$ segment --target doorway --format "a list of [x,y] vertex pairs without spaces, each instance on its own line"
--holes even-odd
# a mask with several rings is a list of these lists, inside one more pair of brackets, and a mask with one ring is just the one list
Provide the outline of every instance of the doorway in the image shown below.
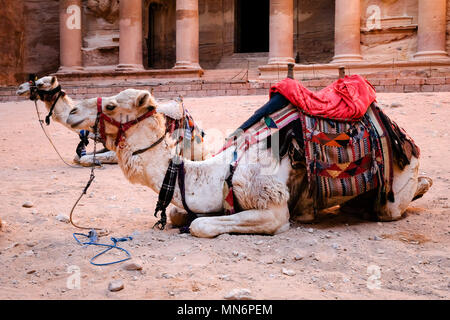
[[269,52],[269,24],[270,4],[270,0],[235,0],[235,52],[238,53],[265,52]]

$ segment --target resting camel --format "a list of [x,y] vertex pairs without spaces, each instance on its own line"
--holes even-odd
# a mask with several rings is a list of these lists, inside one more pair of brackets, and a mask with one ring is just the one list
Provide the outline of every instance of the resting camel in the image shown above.
[[[290,217],[310,217],[313,208],[306,192],[298,187],[306,181],[306,170],[304,165],[294,169],[288,156],[280,159],[274,157],[269,148],[262,146],[265,142],[261,141],[252,145],[244,152],[232,178],[232,186],[237,204],[242,210],[232,215],[224,215],[224,182],[230,172],[230,163],[234,155],[235,148],[228,148],[214,157],[203,161],[184,161],[184,177],[185,193],[184,202],[179,184],[175,185],[175,190],[172,202],[178,209],[169,213],[171,218],[180,222],[180,215],[184,217],[184,204],[193,212],[202,216],[192,221],[190,225],[191,234],[198,237],[214,237],[224,233],[252,233],[274,235],[288,230],[290,225]],[[104,132],[107,148],[116,151],[119,165],[125,176],[130,182],[147,186],[158,193],[161,188],[169,163],[175,152],[175,146],[165,130],[165,117],[157,111],[158,104],[149,91],[128,89],[114,96],[97,99],[87,99],[77,104],[67,119],[67,124],[76,130],[92,130],[98,116],[102,114],[116,121],[125,116],[132,120],[137,119],[137,123],[124,132],[120,132],[116,126],[104,121]],[[395,202],[389,202],[380,209],[384,220],[395,220],[400,218],[412,200],[424,194],[431,185],[431,179],[418,179],[419,159],[413,157],[410,163],[402,170],[394,165],[393,192],[395,196]],[[332,200],[332,205],[343,204],[352,197],[340,197]]]
[[[45,76],[35,81],[35,86],[42,94],[40,95],[33,91],[32,89],[33,84],[29,82],[26,82],[20,85],[16,93],[18,95],[32,99],[37,99],[43,101],[48,112],[50,112],[52,105],[57,98],[59,91],[52,91],[59,87],[60,87],[58,80],[56,76]],[[66,124],[66,121],[70,111],[75,105],[72,99],[65,93],[57,100],[52,113],[51,119],[63,125],[72,131],[74,131],[79,135],[81,130],[75,130]],[[96,153],[96,160],[104,164],[116,164],[117,160],[115,152],[104,149]],[[84,166],[90,166],[94,163],[94,158],[92,154],[86,154],[80,158],[77,154],[74,161]],[[94,135],[89,133],[89,138],[93,139]]]
[[[81,130],[74,130],[71,126],[67,125],[66,121],[70,111],[75,105],[72,99],[66,93],[59,98],[54,107],[51,118],[55,121],[63,125],[69,129],[79,134]],[[47,111],[50,111],[51,107],[57,96],[58,92],[51,93],[51,96],[45,96],[45,92],[50,92],[60,86],[56,76],[46,76],[35,81],[35,85],[43,94],[45,99],[44,101]],[[160,112],[164,113],[167,117],[176,121],[181,121],[185,115],[185,111],[182,106],[182,99],[178,99],[160,103]],[[192,148],[189,153],[191,160],[203,160],[208,156],[209,151],[205,146],[204,140],[200,141],[194,141]],[[106,148],[97,152],[95,156],[97,161],[104,164],[117,164],[117,158],[114,151],[109,151]],[[32,92],[33,83],[26,82],[20,85],[16,93],[21,96],[34,99],[41,99],[41,95]],[[88,153],[80,158],[76,156],[74,161],[84,166],[91,166],[94,161],[94,154]],[[89,138],[94,140],[94,135],[90,133]],[[31,97],[32,93],[35,96]]]

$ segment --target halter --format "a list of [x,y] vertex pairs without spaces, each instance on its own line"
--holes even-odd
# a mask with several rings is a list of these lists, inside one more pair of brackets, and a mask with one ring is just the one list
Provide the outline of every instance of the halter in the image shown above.
[[29,80],[30,88],[30,100],[35,101],[37,100],[37,95],[43,101],[51,102],[54,98],[55,94],[58,94],[56,98],[53,102],[48,114],[45,119],[46,125],[50,125],[50,120],[54,110],[56,104],[60,98],[60,97],[65,95],[65,94],[64,90],[63,92],[60,85],[53,89],[48,91],[38,89],[37,87],[34,79]]
[[[102,108],[102,98],[98,96],[97,101],[97,118],[99,126],[99,130],[100,136],[103,141],[106,141],[105,125],[105,121],[111,124],[119,129],[117,136],[115,140],[115,146],[118,146],[121,141],[124,137],[125,132],[133,126],[146,119],[152,116],[156,113],[156,109],[150,110],[136,119],[123,123],[119,122],[115,120],[103,113]],[[163,140],[159,138],[158,143]]]

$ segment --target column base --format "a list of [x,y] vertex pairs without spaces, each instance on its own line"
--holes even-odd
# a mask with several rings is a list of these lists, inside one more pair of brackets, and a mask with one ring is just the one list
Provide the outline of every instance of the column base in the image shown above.
[[144,70],[144,69],[143,65],[135,64],[120,64],[116,67],[115,71],[137,71]]
[[449,59],[449,55],[444,51],[420,51],[422,52],[417,52],[413,57],[414,60],[426,60],[445,59]]
[[290,57],[273,57],[268,59],[268,65],[275,65],[279,64],[283,65],[287,65],[291,63],[294,63],[295,65],[295,59]]
[[194,63],[189,61],[177,61],[173,69],[185,69],[200,70],[202,69],[198,63]]
[[70,73],[82,71],[85,69],[81,66],[69,66],[71,67],[65,66],[60,66],[57,72],[59,74]]
[[332,60],[331,63],[340,63],[353,62],[351,63],[358,62],[362,62],[363,60],[363,59],[362,55],[356,54],[343,54],[341,55],[335,55]]

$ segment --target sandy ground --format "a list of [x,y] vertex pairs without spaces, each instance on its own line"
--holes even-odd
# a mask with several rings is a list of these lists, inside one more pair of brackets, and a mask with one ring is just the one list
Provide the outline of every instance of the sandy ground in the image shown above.
[[[156,220],[153,216],[157,195],[146,187],[130,184],[123,176],[118,166],[110,165],[96,171],[96,179],[75,213],[75,219],[79,224],[106,228],[112,231],[111,236],[119,237],[132,235],[135,240],[121,244],[144,266],[142,271],[123,270],[123,264],[101,267],[90,265],[89,260],[99,248],[82,247],[75,242],[71,234],[78,229],[56,219],[59,214],[67,215],[89,177],[89,168],[69,168],[60,161],[41,131],[31,102],[9,103],[0,104],[0,217],[4,224],[0,233],[0,299],[221,299],[234,288],[247,288],[255,299],[450,299],[449,261],[450,225],[449,214],[450,150],[448,141],[450,129],[450,93],[430,94],[379,94],[379,101],[389,115],[408,131],[422,149],[421,174],[432,177],[435,185],[423,198],[411,204],[404,219],[389,223],[368,222],[349,215],[332,214],[311,225],[293,224],[288,232],[275,236],[245,235],[223,235],[213,239],[200,239],[187,235],[179,235],[177,229],[151,230]],[[188,109],[207,131],[234,129],[267,100],[265,96],[186,99]],[[78,136],[54,122],[48,129],[63,157],[72,160]],[[113,280],[122,280],[125,288],[118,292],[108,292],[108,284]],[[34,203],[32,208],[21,207],[26,200]],[[105,258],[116,259],[123,257],[116,253]],[[71,289],[79,276],[80,287]],[[291,275],[283,274],[283,268],[288,269]],[[110,238],[101,238],[107,244]]]

